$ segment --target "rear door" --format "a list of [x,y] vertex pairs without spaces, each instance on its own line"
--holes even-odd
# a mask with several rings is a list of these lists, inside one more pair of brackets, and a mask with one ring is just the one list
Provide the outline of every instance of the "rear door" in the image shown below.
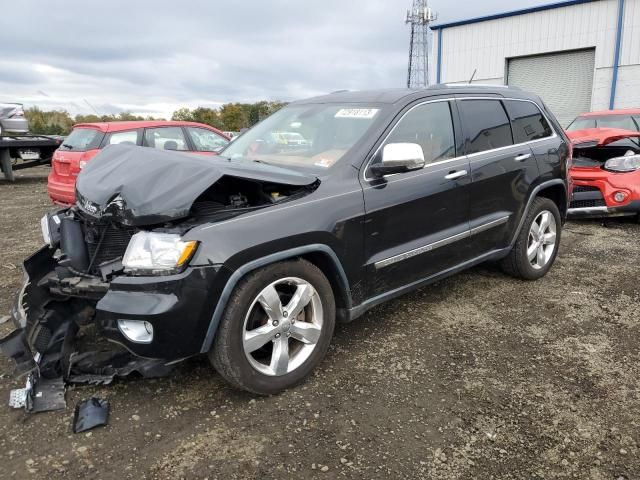
[[537,163],[532,151],[527,143],[515,144],[509,118],[501,100],[488,98],[464,98],[457,100],[463,128],[465,151],[469,157],[471,177],[470,196],[470,230],[469,247],[475,257],[492,250],[507,247],[525,205],[531,184],[539,175]]
[[378,178],[374,178],[367,169],[364,174],[363,185],[366,214],[365,249],[369,296],[375,296],[421,280],[460,263],[463,253],[455,246],[468,235],[469,191],[469,167],[467,158],[460,155],[456,139],[459,124],[454,102],[445,100],[427,102],[413,106],[401,118],[373,156],[372,163],[380,160],[380,153],[385,145],[392,143],[417,143],[423,149],[426,165],[423,169]]

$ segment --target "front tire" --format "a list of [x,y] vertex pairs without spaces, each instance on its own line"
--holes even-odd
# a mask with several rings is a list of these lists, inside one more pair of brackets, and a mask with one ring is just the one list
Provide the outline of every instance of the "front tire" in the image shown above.
[[536,280],[544,276],[549,270],[555,261],[560,243],[562,226],[560,214],[557,206],[552,200],[542,197],[536,197],[533,202],[513,248],[507,257],[503,259],[501,265],[506,274],[525,280]]
[[274,394],[302,382],[323,359],[328,349],[335,326],[335,302],[331,285],[320,269],[309,262],[300,259],[269,265],[251,273],[239,282],[230,298],[220,323],[209,357],[215,369],[235,387],[254,393],[264,395]]

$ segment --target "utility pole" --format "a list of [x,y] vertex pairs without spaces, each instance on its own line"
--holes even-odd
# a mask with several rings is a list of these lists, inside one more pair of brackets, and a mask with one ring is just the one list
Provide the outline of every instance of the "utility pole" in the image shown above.
[[437,14],[428,7],[426,0],[413,0],[412,8],[407,11],[405,23],[411,26],[410,44],[407,83],[407,87],[412,88],[423,88],[429,85],[429,24],[437,19]]

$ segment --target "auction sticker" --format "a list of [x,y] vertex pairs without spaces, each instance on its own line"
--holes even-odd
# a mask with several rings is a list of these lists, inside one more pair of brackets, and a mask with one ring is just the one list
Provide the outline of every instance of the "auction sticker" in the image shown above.
[[347,118],[368,119],[372,119],[377,113],[380,109],[367,109],[352,108],[348,109],[341,109],[335,114],[334,118]]

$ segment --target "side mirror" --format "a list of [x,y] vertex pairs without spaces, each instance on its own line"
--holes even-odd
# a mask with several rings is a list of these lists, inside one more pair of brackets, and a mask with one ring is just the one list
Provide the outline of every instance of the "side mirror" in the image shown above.
[[381,161],[375,163],[370,166],[373,175],[380,177],[387,175],[415,170],[423,168],[425,164],[424,154],[421,146],[414,143],[392,143],[384,146],[381,157]]

